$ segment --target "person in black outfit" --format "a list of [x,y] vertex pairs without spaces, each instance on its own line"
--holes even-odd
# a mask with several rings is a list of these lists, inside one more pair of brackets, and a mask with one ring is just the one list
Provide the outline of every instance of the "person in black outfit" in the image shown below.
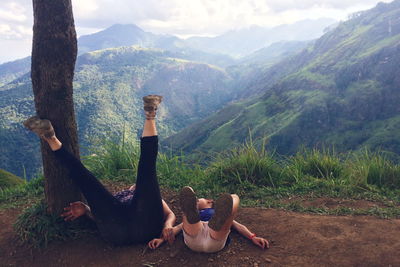
[[150,95],[143,98],[146,118],[140,143],[141,152],[139,161],[136,184],[128,190],[112,195],[78,159],[63,147],[61,142],[57,138],[50,121],[41,119],[36,116],[30,118],[24,122],[25,127],[37,134],[48,143],[58,161],[68,169],[70,178],[77,184],[87,201],[88,205],[81,202],[75,202],[70,204],[62,215],[67,220],[73,220],[85,214],[94,219],[101,235],[105,240],[116,245],[127,245],[135,243],[144,243],[156,237],[160,237],[172,243],[174,238],[173,227],[176,217],[166,203],[162,200],[156,174],[156,160],[158,152],[158,139],[155,121],[157,108],[163,97],[155,95]]

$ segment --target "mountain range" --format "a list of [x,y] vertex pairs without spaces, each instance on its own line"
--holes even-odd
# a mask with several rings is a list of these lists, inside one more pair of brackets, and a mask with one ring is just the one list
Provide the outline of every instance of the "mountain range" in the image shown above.
[[381,3],[371,10],[357,13],[350,20],[340,23],[335,29],[328,32],[301,52],[278,63],[260,74],[243,90],[260,93],[256,98],[249,98],[226,107],[210,117],[192,125],[175,135],[167,139],[166,143],[176,149],[188,152],[201,152],[220,151],[244,142],[251,132],[252,137],[260,144],[267,142],[269,148],[283,154],[295,153],[302,147],[333,147],[339,151],[355,150],[367,147],[373,150],[380,149],[400,154],[400,64],[400,0],[387,4]]
[[191,37],[187,39],[181,39],[175,36],[155,34],[145,31],[135,25],[124,25],[118,24],[100,32],[80,37],[78,41],[79,49],[79,53],[83,53],[91,51],[114,47],[137,45],[142,47],[155,48],[172,51],[185,51],[188,53],[199,52],[213,54],[223,55],[236,58],[246,56],[258,50],[269,46],[274,43],[289,41],[307,41],[315,39],[319,37],[336,22],[334,19],[305,20],[287,25],[281,25],[270,28],[255,26],[238,30],[233,30],[218,36],[212,37]]

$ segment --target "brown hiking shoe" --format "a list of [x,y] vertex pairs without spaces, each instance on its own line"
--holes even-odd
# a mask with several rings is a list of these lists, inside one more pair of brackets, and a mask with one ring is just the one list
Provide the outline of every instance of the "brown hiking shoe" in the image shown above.
[[209,227],[215,231],[219,231],[232,214],[233,204],[233,199],[231,195],[227,193],[224,193],[216,200],[215,205],[215,212],[208,224]]
[[150,95],[143,97],[144,108],[146,119],[151,120],[155,119],[157,108],[158,110],[158,106],[162,101],[163,97],[158,95]]
[[192,188],[188,186],[186,186],[181,189],[179,197],[180,199],[180,204],[182,211],[187,218],[187,219],[190,224],[194,224],[200,221],[199,210],[198,212],[197,203],[197,198]]
[[55,135],[55,133],[52,125],[50,121],[46,119],[41,119],[37,116],[33,116],[23,122],[23,125],[29,130],[30,130],[42,138],[50,138]]

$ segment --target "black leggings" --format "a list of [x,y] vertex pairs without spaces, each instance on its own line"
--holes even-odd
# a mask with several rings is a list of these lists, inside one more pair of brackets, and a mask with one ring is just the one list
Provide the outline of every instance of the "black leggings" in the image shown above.
[[95,218],[96,223],[103,238],[107,241],[117,245],[122,245],[147,242],[152,239],[160,236],[164,220],[161,196],[156,174],[156,161],[158,150],[158,136],[141,137],[141,151],[138,169],[135,193],[131,201],[127,203],[122,203],[112,195],[80,161],[69,152],[62,147],[54,153],[56,157],[69,171],[70,176],[78,186],[85,197]]

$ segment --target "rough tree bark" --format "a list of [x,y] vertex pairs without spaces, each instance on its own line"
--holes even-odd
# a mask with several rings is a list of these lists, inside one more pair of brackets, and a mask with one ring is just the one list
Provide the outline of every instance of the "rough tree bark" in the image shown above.
[[[64,147],[79,158],[79,153],[77,133],[73,101],[73,80],[74,70],[77,54],[77,43],[73,17],[71,0],[33,0],[34,19],[31,76],[36,110],[39,117],[49,119],[52,123],[58,136]],[[64,207],[73,201],[81,200],[81,196],[78,189],[67,176],[67,171],[57,162],[47,144],[42,141],[41,145],[45,182],[45,194],[50,213],[60,214]]]

